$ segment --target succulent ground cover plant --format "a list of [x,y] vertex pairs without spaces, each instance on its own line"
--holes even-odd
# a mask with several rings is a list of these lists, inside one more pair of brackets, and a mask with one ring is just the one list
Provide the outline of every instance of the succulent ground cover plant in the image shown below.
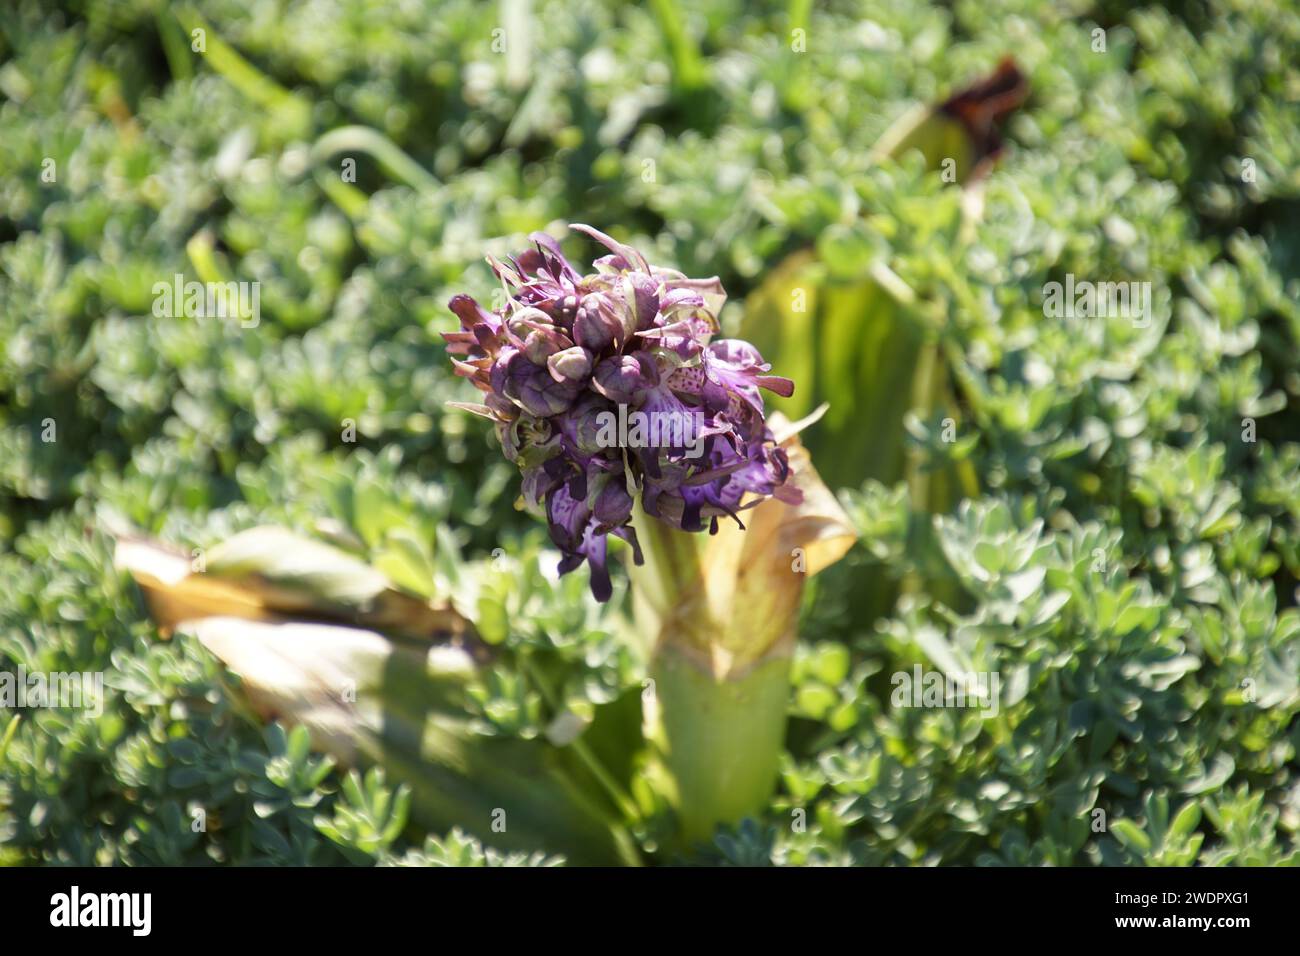
[[[1293,3],[1085,4],[875,2],[829,5],[577,2],[360,4],[342,18],[333,4],[232,0],[56,4],[18,0],[0,18],[0,671],[103,673],[103,712],[0,705],[0,858],[4,863],[510,865],[613,863],[980,865],[1273,865],[1297,862],[1300,544],[1300,275],[1297,14]],[[841,515],[799,529],[798,508],[773,496],[710,529],[670,507],[610,524],[639,542],[610,542],[608,600],[594,599],[589,568],[555,572],[587,549],[572,510],[561,535],[514,505],[531,469],[544,513],[551,474],[532,465],[536,432],[498,434],[451,404],[475,397],[448,359],[443,336],[467,330],[445,303],[465,293],[496,315],[513,295],[482,259],[558,255],[528,236],[547,234],[581,273],[599,243],[565,225],[587,221],[664,271],[717,278],[730,295],[706,347],[740,338],[797,387],[788,397],[763,389],[763,454],[784,450],[794,489],[806,449]],[[1003,151],[978,177],[925,118],[992,76],[1011,52],[1027,95],[995,123]],[[598,357],[647,378],[598,302],[579,340],[537,362],[506,361],[499,393],[542,403]],[[258,325],[156,314],[154,284],[259,282]],[[1119,281],[1150,284],[1150,308],[1141,316],[1053,310],[1048,290]],[[997,674],[999,706],[926,706],[929,679]],[[170,635],[158,592],[195,589],[209,603]],[[763,719],[712,739],[691,730],[725,726],[733,690]],[[827,402],[824,417],[787,443],[780,417],[801,420]],[[745,542],[780,539],[757,578]],[[270,650],[295,693],[257,678]],[[716,782],[743,749],[755,778]],[[582,449],[562,455],[566,501],[577,466]]]

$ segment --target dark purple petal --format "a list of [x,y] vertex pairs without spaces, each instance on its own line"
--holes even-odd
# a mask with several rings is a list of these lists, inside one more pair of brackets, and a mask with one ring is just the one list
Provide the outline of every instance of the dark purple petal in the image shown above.
[[624,525],[631,519],[633,507],[633,498],[628,492],[620,474],[606,482],[597,494],[593,509],[595,517],[602,525],[611,527]]
[[529,235],[529,239],[540,246],[549,254],[551,261],[547,266],[554,266],[558,273],[555,277],[559,279],[566,279],[575,283],[580,277],[564,255],[558,243],[554,238],[543,232],[534,232]]
[[603,360],[596,366],[592,381],[593,389],[615,403],[631,404],[637,401],[640,395],[654,384],[653,379],[648,374],[647,363],[641,358],[634,354],[614,356]]
[[491,381],[493,390],[513,401],[530,414],[543,418],[560,414],[570,406],[581,390],[581,382],[555,381],[546,367],[533,364],[524,353],[508,346],[503,348],[492,368]]
[[596,354],[612,346],[621,330],[621,324],[615,316],[613,303],[602,293],[593,293],[583,297],[574,320],[573,329],[574,340],[580,345]]
[[555,421],[566,444],[566,449],[572,458],[585,465],[589,457],[608,453],[609,449],[600,443],[603,415],[607,414],[617,416],[617,409],[612,403],[598,395],[586,392],[564,413],[556,417]]
[[607,547],[605,534],[596,533],[597,525],[590,510],[582,500],[571,495],[567,487],[562,485],[550,492],[547,501],[548,528],[552,539],[563,555],[559,565],[559,573],[563,574],[575,569],[585,561],[589,564],[591,590],[597,600],[603,602],[608,600],[613,592],[606,564]]
[[713,343],[705,348],[701,357],[706,378],[717,388],[740,396],[760,414],[763,410],[763,401],[758,388],[767,388],[787,398],[793,393],[793,382],[788,379],[762,374],[771,369],[752,344],[736,339],[728,339]]
[[633,331],[644,331],[652,327],[660,310],[659,284],[653,277],[640,272],[632,272],[623,277],[622,287],[632,313],[633,323]]

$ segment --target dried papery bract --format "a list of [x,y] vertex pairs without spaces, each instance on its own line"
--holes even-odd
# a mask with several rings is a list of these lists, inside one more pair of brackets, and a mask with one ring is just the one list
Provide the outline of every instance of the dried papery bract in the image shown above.
[[[115,562],[139,582],[161,631],[194,637],[240,678],[243,695],[259,717],[307,727],[315,746],[345,765],[381,765],[390,780],[409,787],[413,820],[438,833],[458,826],[510,849],[559,852],[574,863],[638,863],[638,854],[618,814],[595,788],[578,787],[563,749],[544,741],[482,735],[473,728],[470,688],[480,674],[486,653],[471,624],[446,601],[424,600],[401,589],[377,569],[329,545],[277,528],[253,528],[207,550],[204,570],[195,570],[185,552],[126,531],[119,536]],[[509,806],[511,824],[507,832],[491,830],[492,810]]]

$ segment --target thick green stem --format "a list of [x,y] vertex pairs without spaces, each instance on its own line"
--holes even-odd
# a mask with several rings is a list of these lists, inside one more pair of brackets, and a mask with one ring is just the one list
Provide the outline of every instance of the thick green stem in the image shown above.
[[[686,844],[709,838],[718,824],[733,824],[764,811],[776,782],[785,731],[794,620],[771,620],[768,633],[735,634],[734,615],[711,600],[708,575],[722,570],[707,564],[709,535],[684,533],[639,511],[634,520],[646,562],[631,569],[637,627],[646,644],[653,689],[646,702],[646,732],[661,772],[652,775],[677,813],[681,838]],[[757,652],[734,666],[743,645]]]
[[783,655],[763,661],[741,677],[717,680],[668,643],[654,656],[650,672],[655,684],[655,714],[648,734],[666,770],[674,792],[668,794],[678,813],[681,836],[687,843],[708,839],[718,824],[733,824],[746,817],[760,814],[770,799],[778,773],[785,732],[791,659]]

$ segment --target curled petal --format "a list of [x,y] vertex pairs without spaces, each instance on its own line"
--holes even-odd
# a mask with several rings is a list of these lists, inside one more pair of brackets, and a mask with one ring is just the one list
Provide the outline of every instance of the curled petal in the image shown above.
[[642,254],[630,246],[621,243],[602,232],[590,226],[583,224],[571,224],[570,228],[583,233],[595,239],[608,248],[627,263],[629,268],[638,268],[648,273],[650,269],[649,265]]

